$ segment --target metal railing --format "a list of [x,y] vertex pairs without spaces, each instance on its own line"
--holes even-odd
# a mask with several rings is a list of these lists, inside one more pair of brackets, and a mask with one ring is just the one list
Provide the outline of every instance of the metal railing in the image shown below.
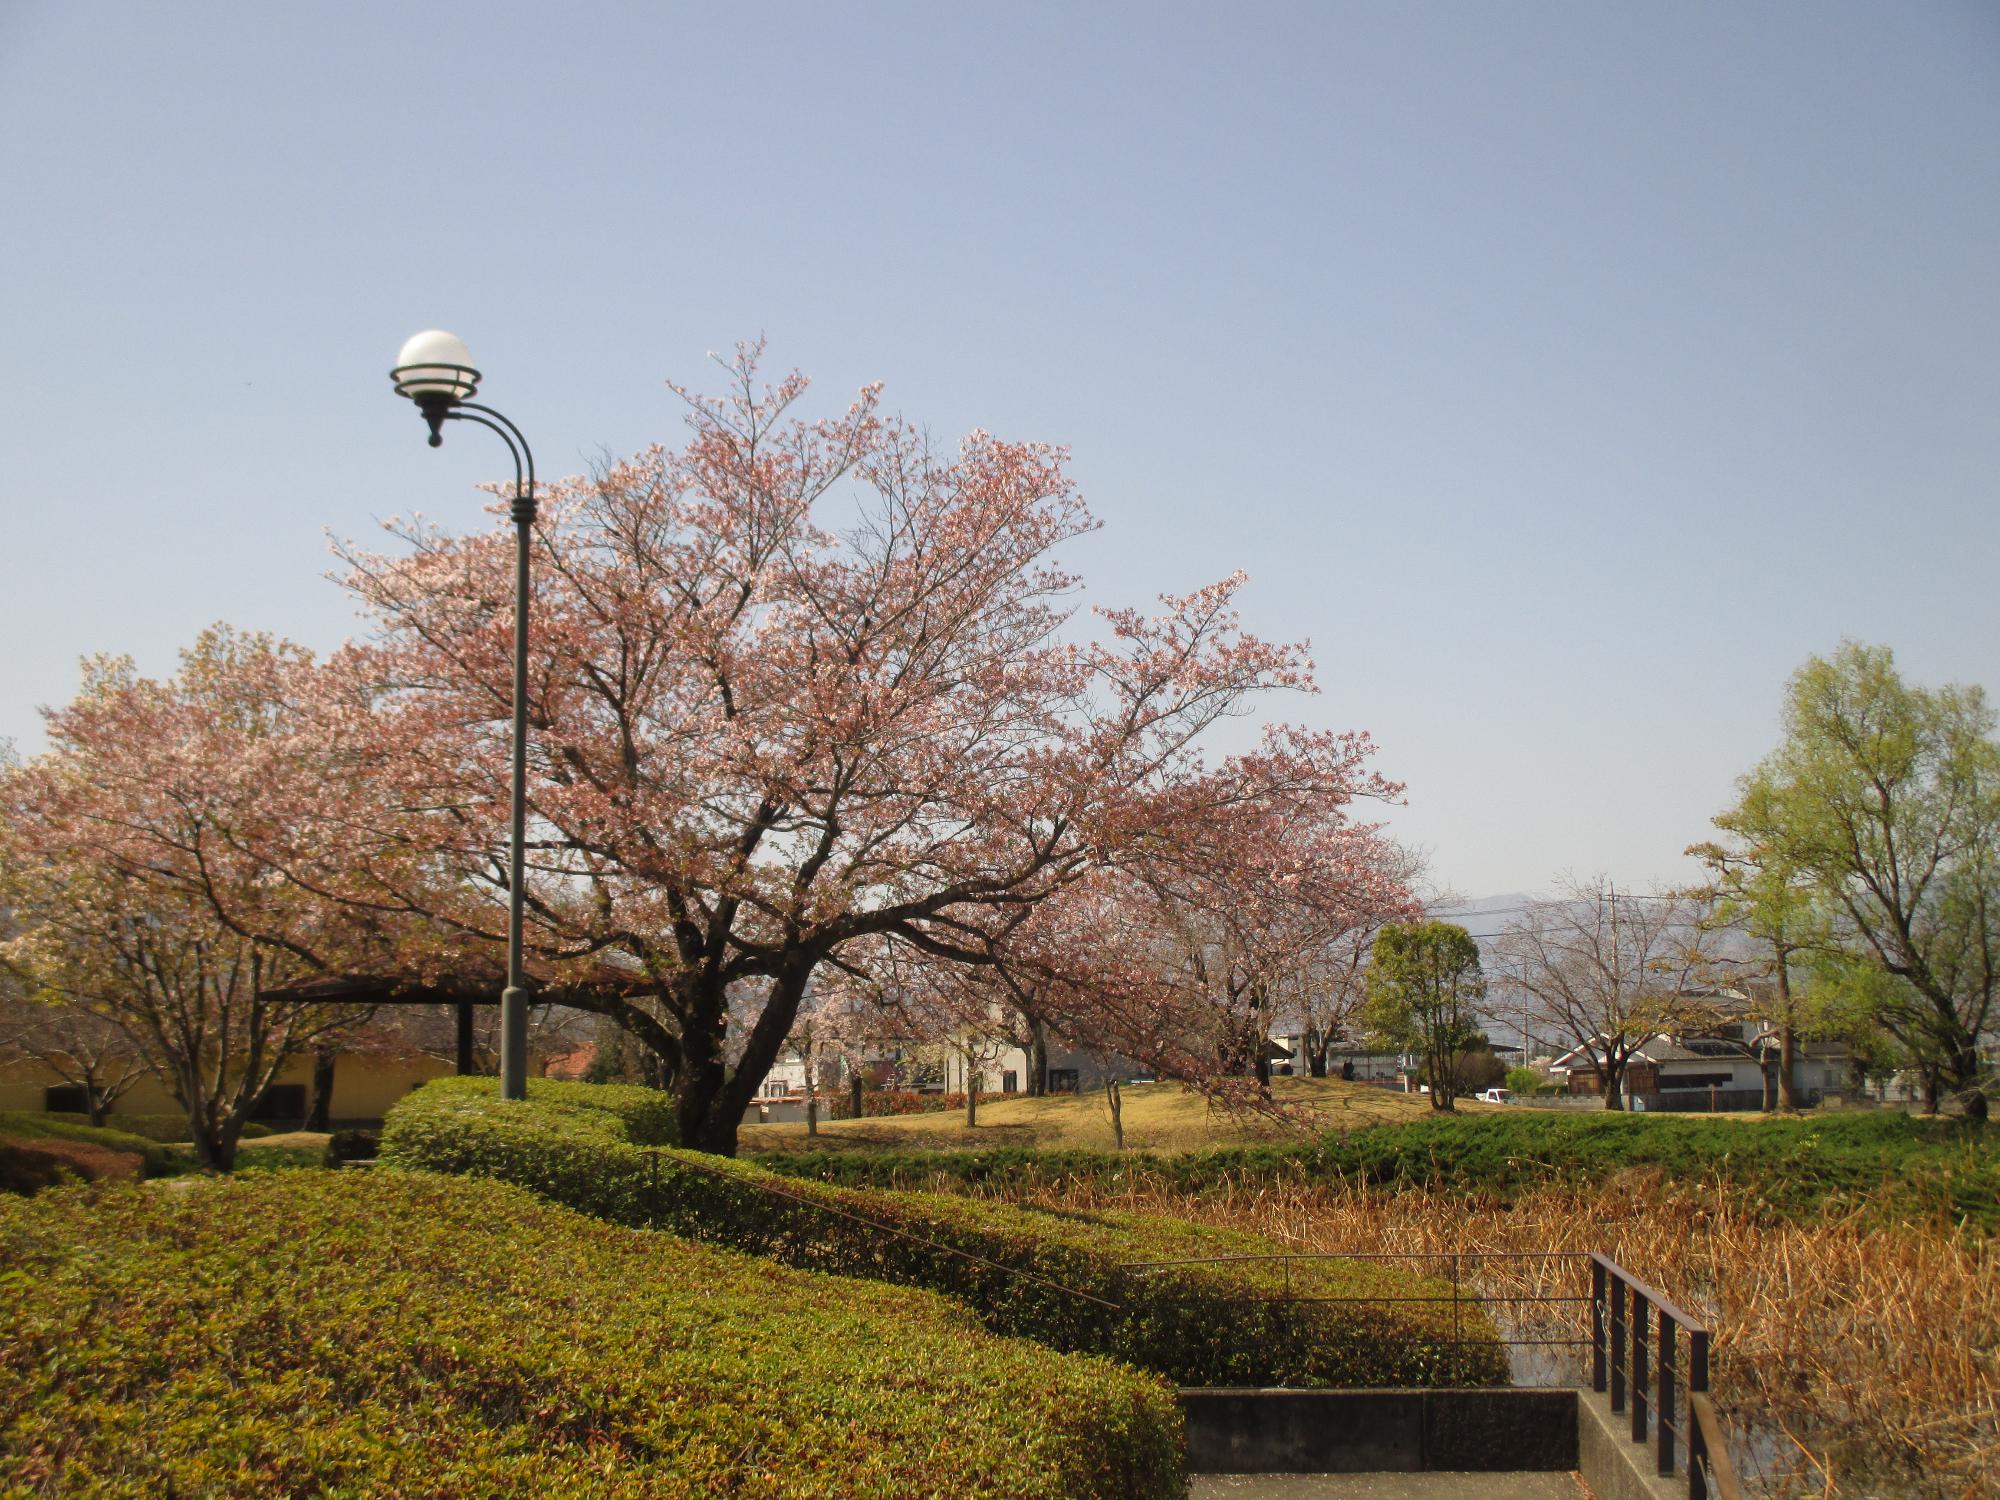
[[[1608,1396],[1613,1415],[1629,1412],[1632,1441],[1636,1444],[1654,1443],[1658,1475],[1672,1477],[1677,1471],[1678,1447],[1686,1448],[1690,1500],[1741,1500],[1721,1423],[1709,1396],[1710,1330],[1663,1295],[1603,1255],[1592,1252],[1591,1388]],[[1685,1335],[1687,1356],[1685,1375],[1679,1371],[1679,1342]],[[1678,1398],[1685,1392],[1684,1417]]]
[[[1509,1350],[1587,1349],[1590,1390],[1608,1396],[1614,1415],[1629,1415],[1632,1442],[1651,1446],[1658,1474],[1670,1477],[1679,1472],[1684,1449],[1690,1500],[1742,1500],[1722,1425],[1709,1393],[1710,1328],[1607,1257],[1595,1252],[1441,1252],[1272,1252],[1128,1263],[1125,1270],[1142,1276],[1198,1266],[1255,1263],[1283,1265],[1283,1281],[1239,1299],[1261,1303],[1450,1304],[1451,1335],[1424,1335],[1426,1341],[1457,1346],[1500,1343]],[[1425,1266],[1448,1287],[1440,1292],[1379,1295],[1353,1291],[1325,1292],[1295,1273],[1296,1266],[1328,1261],[1391,1262]],[[1591,1280],[1587,1293],[1549,1290],[1545,1281],[1528,1291],[1481,1290],[1479,1273],[1490,1266],[1566,1268],[1569,1262],[1588,1262]],[[1588,1336],[1561,1337],[1588,1306]],[[1472,1315],[1497,1313],[1513,1326],[1499,1333]],[[1536,1328],[1536,1337],[1522,1334],[1523,1323]]]
[[[1268,1291],[1239,1295],[1232,1300],[1270,1304],[1322,1305],[1331,1304],[1449,1306],[1451,1319],[1449,1336],[1427,1332],[1382,1342],[1438,1344],[1456,1348],[1499,1345],[1509,1349],[1586,1349],[1590,1341],[1585,1337],[1530,1337],[1498,1332],[1470,1321],[1472,1315],[1500,1307],[1507,1310],[1581,1308],[1592,1300],[1587,1294],[1543,1291],[1499,1293],[1479,1289],[1477,1272],[1491,1262],[1561,1266],[1590,1259],[1586,1252],[1548,1251],[1415,1251],[1411,1252],[1262,1252],[1125,1263],[1122,1269],[1141,1276],[1194,1267],[1255,1264],[1282,1265],[1283,1282]],[[1297,1266],[1323,1262],[1399,1263],[1423,1268],[1432,1279],[1447,1282],[1447,1290],[1436,1293],[1317,1292],[1294,1273]],[[1545,1324],[1561,1324],[1560,1314],[1539,1320]]]

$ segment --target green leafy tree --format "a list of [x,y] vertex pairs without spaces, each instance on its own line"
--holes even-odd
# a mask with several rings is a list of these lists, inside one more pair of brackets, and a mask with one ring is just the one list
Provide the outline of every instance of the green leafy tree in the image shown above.
[[1783,743],[1740,783],[1740,800],[1715,823],[1772,869],[1793,872],[1809,881],[1833,917],[1827,942],[1854,963],[1896,982],[1846,988],[1867,997],[1872,1017],[1928,1079],[1959,1094],[1972,1118],[1987,1117],[1979,1048],[2000,984],[2000,751],[1994,740],[1995,716],[1980,687],[1926,689],[1903,682],[1888,648],[1847,642],[1829,658],[1811,657],[1792,678],[1786,696]]
[[1543,1083],[1542,1075],[1533,1067],[1522,1065],[1509,1069],[1506,1075],[1506,1086],[1512,1093],[1526,1095],[1534,1093]]
[[1767,837],[1773,826],[1770,783],[1752,777],[1743,784],[1729,839],[1691,845],[1686,852],[1706,864],[1712,881],[1704,893],[1705,921],[1711,928],[1734,928],[1752,941],[1753,953],[1745,978],[1754,1003],[1754,1015],[1776,1030],[1780,1054],[1775,1077],[1767,1071],[1765,1108],[1797,1109],[1796,1074],[1797,1048],[1801,1036],[1829,1034],[1826,1025],[1815,1020],[1816,998],[1800,992],[1801,965],[1830,950],[1825,898],[1813,875],[1788,859],[1783,843]]
[[1476,1007],[1486,994],[1479,949],[1465,928],[1451,923],[1430,921],[1386,926],[1377,935],[1367,971],[1362,1020],[1369,1033],[1381,1044],[1422,1054],[1433,1110],[1452,1111],[1457,1090],[1455,1062],[1459,1054],[1479,1039]]

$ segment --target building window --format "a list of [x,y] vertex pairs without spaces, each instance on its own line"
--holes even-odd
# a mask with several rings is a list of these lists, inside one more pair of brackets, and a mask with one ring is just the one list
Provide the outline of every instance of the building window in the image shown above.
[[65,1085],[46,1087],[44,1109],[52,1113],[88,1113],[87,1091],[80,1085]]
[[1018,1076],[1016,1070],[1003,1070],[1002,1077],[1002,1093],[1011,1094],[1018,1091]]
[[770,1098],[782,1098],[788,1094],[788,1088],[785,1082],[779,1081],[768,1081],[764,1087],[765,1097]]
[[1051,1093],[1076,1093],[1079,1087],[1079,1070],[1071,1068],[1051,1068],[1048,1073],[1048,1088]]
[[306,1086],[302,1084],[273,1084],[266,1089],[252,1113],[252,1118],[258,1122],[279,1121],[302,1121],[306,1113]]
[[1728,1073],[1712,1074],[1692,1074],[1659,1078],[1657,1088],[1662,1091],[1689,1089],[1726,1088],[1733,1086],[1734,1080],[1733,1075]]

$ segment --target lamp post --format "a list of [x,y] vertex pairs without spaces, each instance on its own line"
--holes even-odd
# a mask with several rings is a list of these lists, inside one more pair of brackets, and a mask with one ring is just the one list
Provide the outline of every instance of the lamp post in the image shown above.
[[444,421],[470,421],[496,432],[507,445],[515,463],[516,487],[510,513],[516,528],[514,655],[513,659],[509,889],[506,986],[502,994],[501,1063],[502,1098],[525,1099],[527,1024],[527,997],[523,974],[524,848],[526,789],[526,703],[530,588],[529,563],[531,532],[537,509],[532,453],[521,431],[501,413],[472,401],[481,378],[463,341],[439,329],[415,334],[402,345],[391,375],[397,393],[414,400],[430,429],[429,445],[441,446]]

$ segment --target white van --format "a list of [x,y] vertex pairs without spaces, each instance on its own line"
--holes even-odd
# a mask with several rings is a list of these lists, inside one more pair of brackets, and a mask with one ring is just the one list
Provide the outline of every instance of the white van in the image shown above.
[[1511,1094],[1508,1089],[1495,1087],[1485,1090],[1478,1096],[1482,1101],[1500,1104],[1511,1102]]

